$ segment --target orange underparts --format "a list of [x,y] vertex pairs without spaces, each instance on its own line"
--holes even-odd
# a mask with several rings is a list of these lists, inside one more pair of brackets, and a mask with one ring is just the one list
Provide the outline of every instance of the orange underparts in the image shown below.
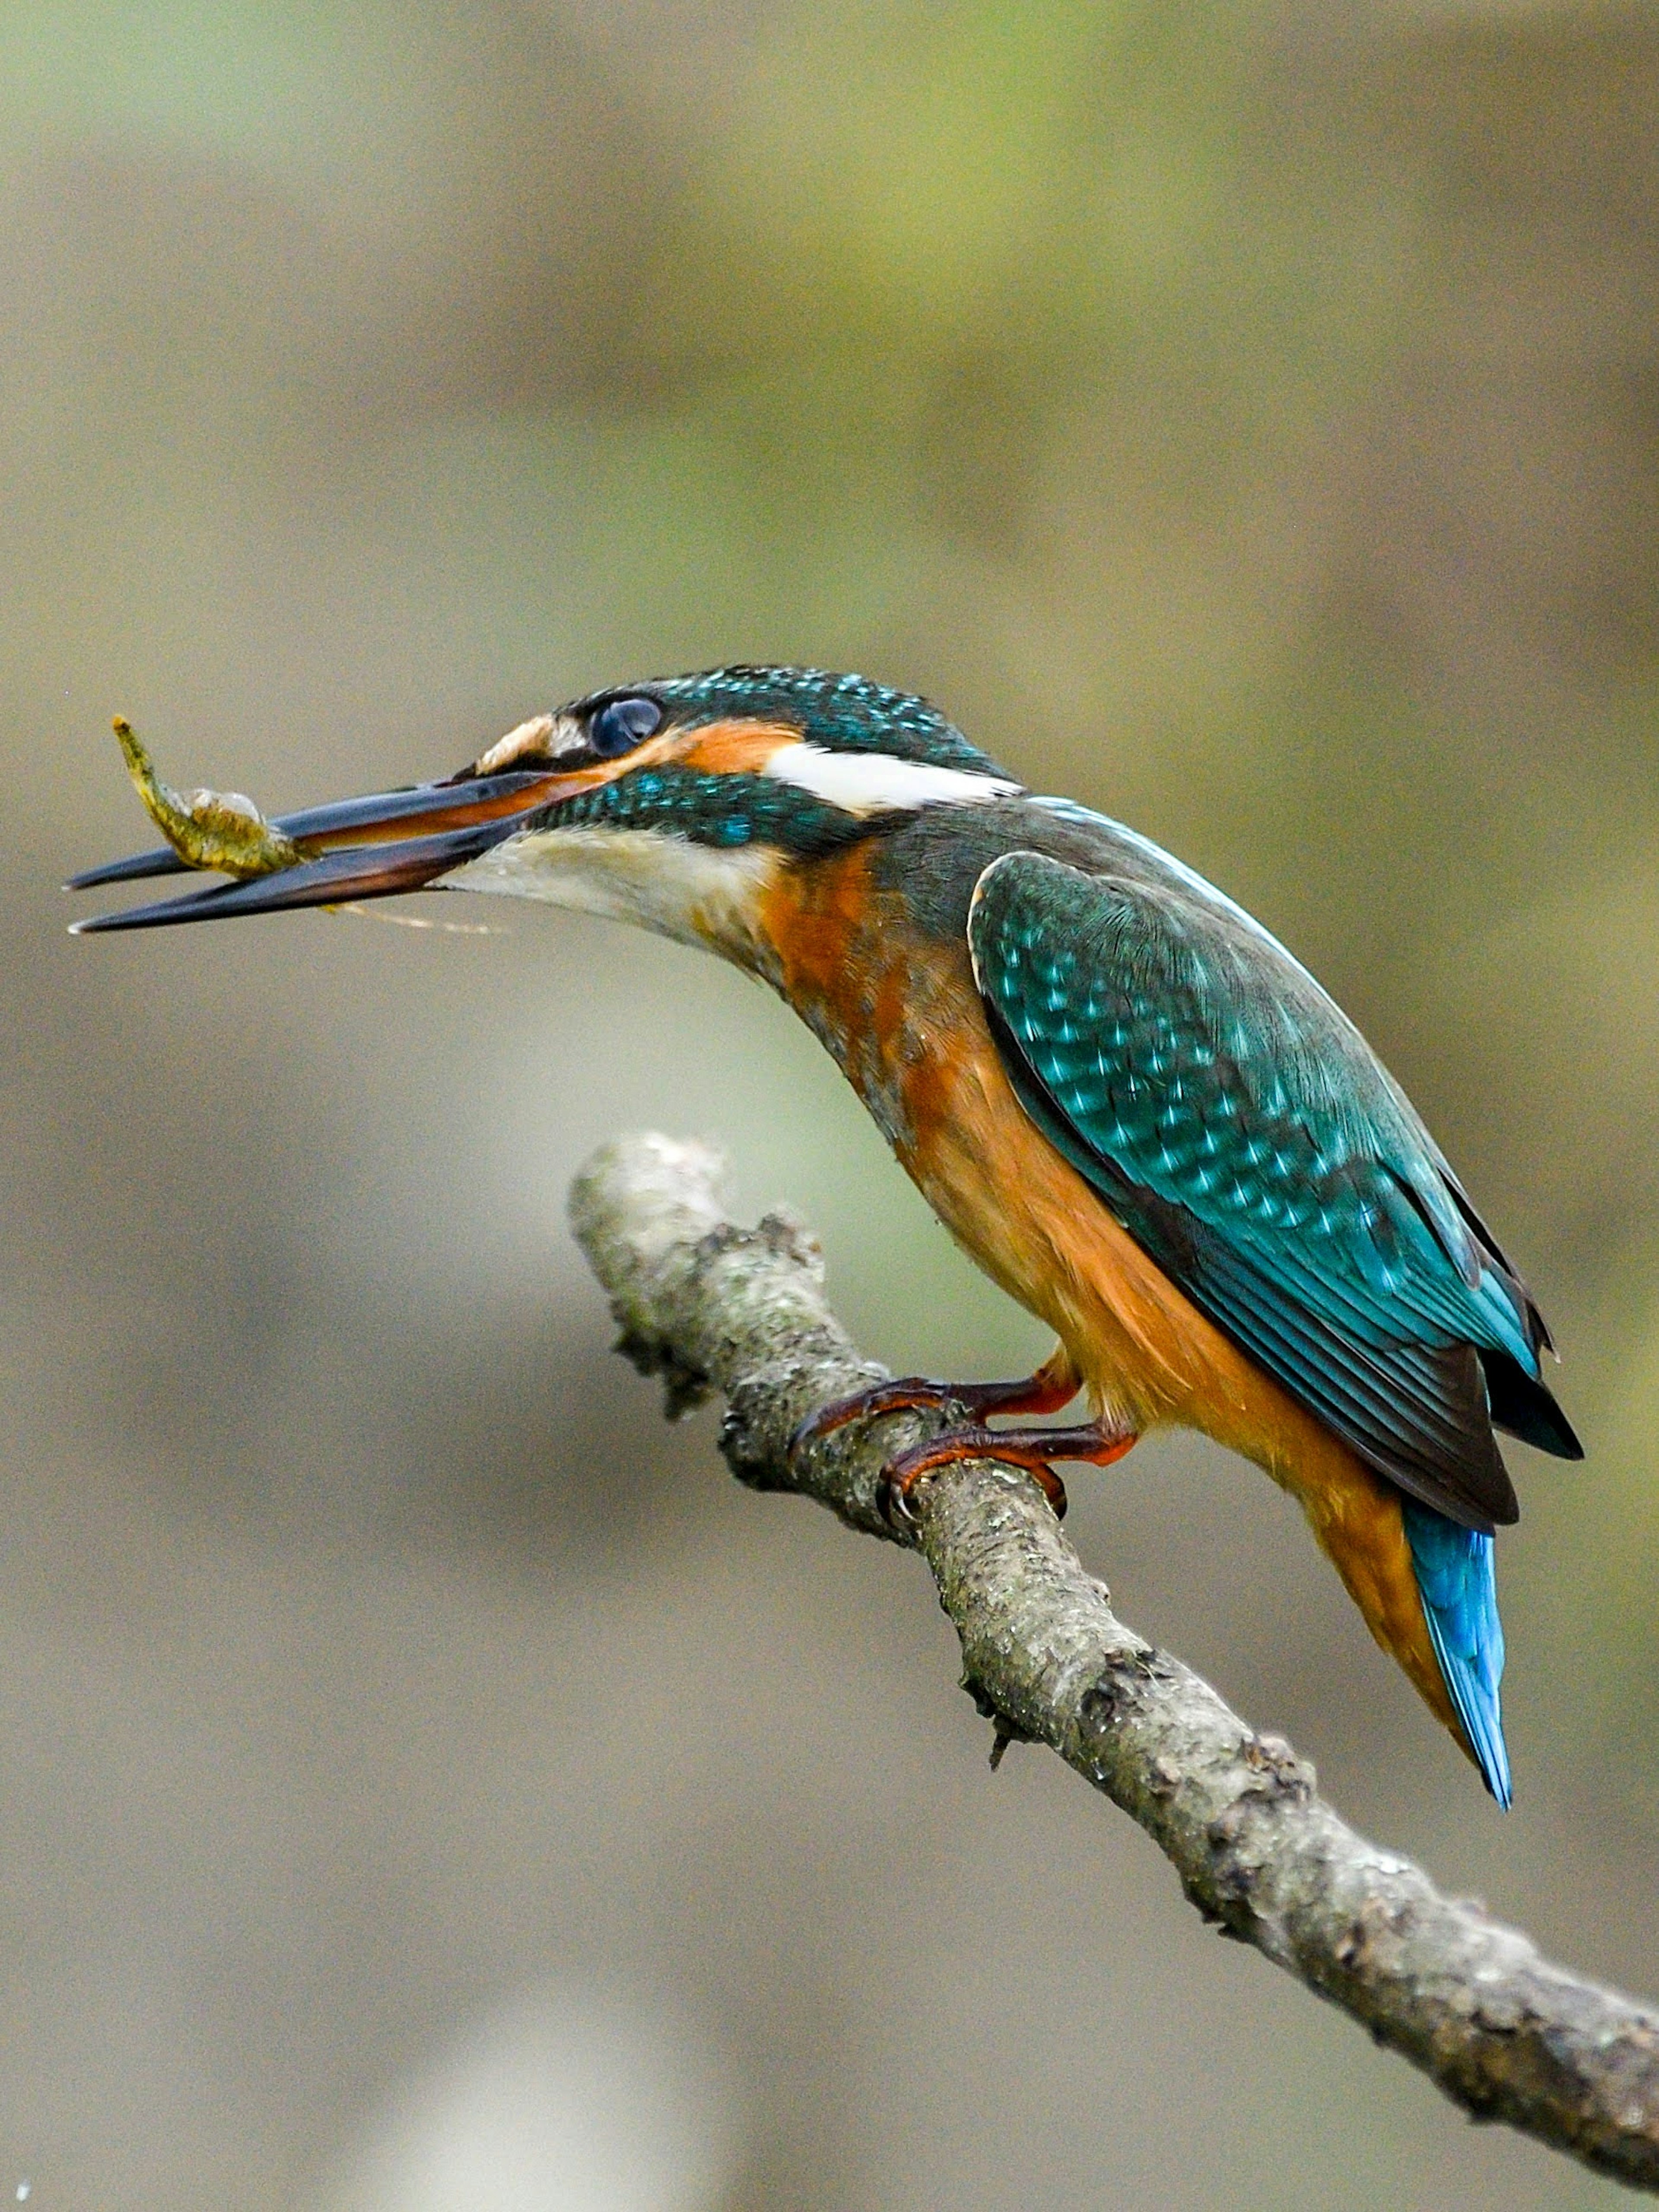
[[956,1240],[996,1283],[1053,1329],[1105,1428],[1131,1436],[1168,1425],[1194,1428],[1255,1462],[1295,1497],[1378,1643],[1400,1663],[1429,1706],[1468,1751],[1431,1649],[1396,1491],[1200,1314],[1024,1115],[1004,1072],[972,975],[965,945],[923,937],[900,896],[873,876],[870,848],[860,843],[830,859],[783,870],[763,898],[758,919],[778,988],[833,1052],[908,1172]]

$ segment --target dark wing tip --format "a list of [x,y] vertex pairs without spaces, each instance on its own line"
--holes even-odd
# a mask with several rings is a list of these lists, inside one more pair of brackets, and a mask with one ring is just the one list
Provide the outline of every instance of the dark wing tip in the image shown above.
[[1486,1381],[1492,1419],[1495,1426],[1539,1449],[1565,1461],[1580,1462],[1585,1457],[1583,1446],[1547,1386],[1527,1374],[1516,1360],[1504,1352],[1483,1350],[1480,1355]]

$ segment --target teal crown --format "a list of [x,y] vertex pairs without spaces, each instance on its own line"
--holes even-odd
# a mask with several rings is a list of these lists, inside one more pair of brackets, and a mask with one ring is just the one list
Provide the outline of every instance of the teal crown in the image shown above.
[[690,726],[727,720],[781,722],[797,727],[805,740],[832,751],[886,754],[914,762],[982,775],[1005,773],[928,701],[854,674],[839,674],[811,668],[735,665],[627,687],[613,687],[575,703],[570,712],[585,713],[602,700],[634,692],[660,701],[671,725]]

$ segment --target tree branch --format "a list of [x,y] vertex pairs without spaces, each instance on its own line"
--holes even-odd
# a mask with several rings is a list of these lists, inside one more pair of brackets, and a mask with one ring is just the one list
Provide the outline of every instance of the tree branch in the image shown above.
[[726,1220],[717,1196],[724,1164],[707,1148],[648,1134],[606,1146],[586,1164],[571,1190],[572,1225],[623,1328],[622,1347],[641,1370],[665,1376],[671,1415],[714,1389],[727,1401],[721,1449],[741,1481],[815,1498],[852,1527],[921,1550],[963,1644],[965,1685],[1004,1737],[1046,1743],[1141,1825],[1167,1856],[1198,1911],[1353,2016],[1479,2119],[1504,2121],[1631,2185],[1659,2191],[1659,2014],[1547,1961],[1527,1936],[1440,1893],[1415,1864],[1361,1838],[1316,1794],[1314,1771],[1280,1738],[1256,1734],[1198,1675],[1119,1622],[1103,1586],[1086,1574],[1032,1480],[989,1460],[951,1468],[919,1486],[915,1536],[896,1540],[876,1501],[884,1459],[943,1423],[943,1415],[907,1414],[843,1431],[789,1462],[787,1444],[798,1422],[828,1400],[883,1376],[861,1358],[823,1300],[822,1255],[810,1232],[781,1212],[747,1230]]

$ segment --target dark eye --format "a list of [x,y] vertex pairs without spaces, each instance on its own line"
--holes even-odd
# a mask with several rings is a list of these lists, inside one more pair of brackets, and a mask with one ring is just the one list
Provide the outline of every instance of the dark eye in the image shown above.
[[627,752],[659,729],[664,712],[656,701],[642,696],[629,696],[610,702],[597,711],[590,720],[587,734],[590,749],[601,758],[615,758]]

